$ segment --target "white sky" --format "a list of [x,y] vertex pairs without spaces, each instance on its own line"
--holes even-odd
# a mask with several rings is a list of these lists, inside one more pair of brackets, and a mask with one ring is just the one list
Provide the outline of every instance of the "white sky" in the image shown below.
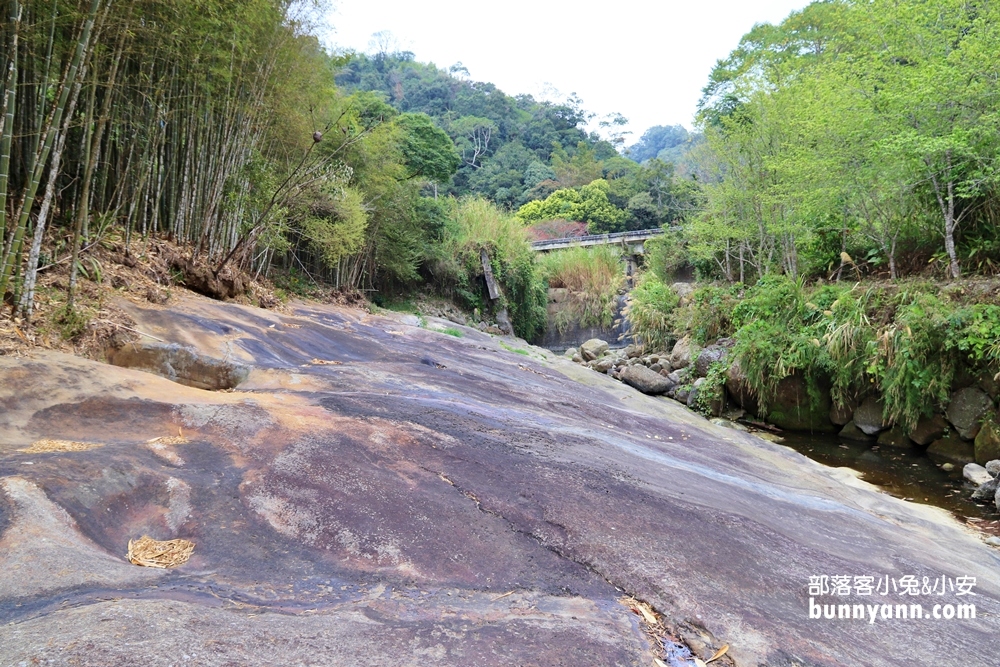
[[663,1],[613,0],[609,2],[541,0],[476,1],[472,0],[333,0],[335,8],[328,16],[327,44],[367,52],[373,32],[391,31],[402,50],[412,51],[417,59],[446,68],[461,61],[475,80],[492,82],[508,94],[530,93],[540,98],[560,100],[574,92],[582,99],[584,108],[600,115],[618,111],[631,121],[629,143],[633,143],[648,126],[682,124],[690,128],[701,91],[716,60],[726,57],[755,23],[779,22],[794,10],[803,8],[809,0],[671,0]]

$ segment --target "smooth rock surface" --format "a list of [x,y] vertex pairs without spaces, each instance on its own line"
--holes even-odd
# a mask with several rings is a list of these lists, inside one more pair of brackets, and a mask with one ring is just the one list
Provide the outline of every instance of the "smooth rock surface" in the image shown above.
[[[0,357],[0,665],[433,665],[644,666],[660,657],[636,615],[618,601],[626,593],[646,601],[662,614],[670,633],[690,643],[703,662],[726,643],[725,665],[887,666],[993,665],[1000,620],[999,555],[943,511],[894,499],[842,470],[821,466],[784,447],[705,421],[667,399],[651,397],[554,355],[509,353],[488,335],[466,328],[460,338],[334,306],[298,305],[290,316],[180,295],[165,309],[124,304],[139,329],[217,359],[229,358],[254,368],[235,392],[209,392],[151,375],[43,350],[24,358]],[[977,577],[977,619],[953,623],[827,622],[808,619],[810,576],[923,575]],[[170,571],[142,569],[125,562],[126,543],[144,533],[158,539],[183,537],[197,544],[191,562]],[[83,442],[85,449],[32,453],[30,444],[44,438]]]
[[990,474],[985,467],[975,463],[969,463],[964,466],[963,471],[963,477],[967,480],[978,486],[990,481],[993,479],[993,475]]

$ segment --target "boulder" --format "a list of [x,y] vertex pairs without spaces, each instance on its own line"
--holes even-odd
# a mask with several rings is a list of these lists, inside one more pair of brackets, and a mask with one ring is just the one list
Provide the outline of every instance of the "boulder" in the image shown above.
[[584,360],[591,361],[598,358],[608,351],[609,347],[608,342],[595,338],[587,341],[580,346],[580,353]]
[[583,358],[579,353],[577,353],[572,356],[572,361],[576,363],[583,363],[584,359]]
[[689,398],[692,390],[692,386],[687,384],[677,386],[676,389],[667,393],[674,399],[682,403],[687,404]]
[[675,369],[686,368],[691,364],[693,356],[697,353],[698,346],[692,341],[690,336],[683,336],[674,346],[670,356],[670,364]]
[[840,426],[845,426],[852,419],[856,404],[852,402],[842,405],[835,402],[831,405],[829,416],[830,421],[834,424]]
[[[699,401],[699,395],[707,381],[703,378],[698,378],[694,383],[688,396],[686,402],[689,408],[696,409],[700,408]],[[719,417],[725,409],[726,405],[726,393],[724,387],[720,387],[721,396],[714,399],[709,406],[709,411],[712,416]]]
[[986,393],[977,387],[967,387],[952,394],[951,401],[946,412],[946,418],[955,428],[958,432],[959,436],[966,440],[973,440],[979,432],[982,419],[992,410],[993,402]]
[[876,435],[890,424],[885,422],[883,415],[884,411],[882,402],[874,397],[870,396],[863,401],[854,412],[852,419],[857,427],[868,435]]
[[1000,511],[1000,487],[998,487],[996,494],[994,498],[994,501],[998,511]]
[[649,366],[649,370],[654,371],[652,372],[660,373],[663,369],[663,368],[660,363],[656,362],[658,363],[654,363]]
[[996,400],[1000,394],[1000,384],[997,380],[997,377],[991,373],[985,373],[979,376],[977,386],[985,392],[991,399]]
[[910,431],[909,438],[918,445],[925,446],[942,437],[948,426],[947,422],[942,415],[936,414],[928,418],[921,418],[914,429]]
[[756,414],[760,408],[757,400],[750,388],[745,375],[738,359],[733,359],[726,371],[726,389],[729,396],[739,405],[751,413]]
[[695,284],[687,282],[676,282],[671,285],[671,289],[682,299],[685,299],[691,296],[696,289]]
[[857,427],[853,421],[849,421],[840,431],[838,434],[840,438],[848,440],[866,442],[871,441],[872,437],[866,434]]
[[644,349],[643,345],[630,344],[624,348],[623,352],[625,357],[630,359],[635,358],[642,356]]
[[927,450],[928,456],[938,462],[947,462],[961,466],[975,461],[975,457],[973,444],[963,440],[954,432],[947,436],[932,443]]
[[571,359],[578,354],[578,349],[576,348],[570,347],[572,348],[569,348],[565,351],[564,356]]
[[826,387],[820,387],[816,400],[809,394],[807,382],[802,375],[795,373],[780,380],[774,396],[770,402],[765,420],[785,430],[824,432],[834,432],[835,428],[829,421],[830,398]]
[[1000,460],[993,460],[985,463],[985,468],[989,474],[995,477],[1000,476]]
[[901,448],[913,448],[913,443],[907,435],[906,430],[898,426],[881,432],[877,440],[879,445]]
[[990,502],[994,500],[1000,487],[1000,479],[990,477],[989,480],[981,484],[971,496],[973,500]]
[[614,359],[607,357],[603,357],[590,363],[592,369],[602,373],[606,373],[614,367]]
[[699,353],[694,363],[695,372],[698,377],[706,377],[712,365],[725,360],[729,352],[727,348],[714,344],[706,347]]
[[676,385],[667,378],[641,365],[625,366],[618,375],[621,380],[644,394],[655,395],[665,394]]
[[1000,427],[992,419],[983,424],[975,438],[974,445],[975,459],[977,463],[984,465],[989,462],[1000,458]]
[[967,480],[978,486],[982,485],[990,481],[994,478],[983,466],[975,463],[969,463],[964,466],[963,471],[963,477]]

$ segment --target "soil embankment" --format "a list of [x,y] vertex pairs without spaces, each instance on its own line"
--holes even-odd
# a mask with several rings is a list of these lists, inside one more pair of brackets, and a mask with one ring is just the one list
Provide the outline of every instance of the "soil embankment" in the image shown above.
[[[184,296],[169,307],[126,306],[137,329],[205,358],[251,370],[235,390],[209,391],[146,373],[49,352],[0,361],[0,664],[53,660],[57,664],[113,665],[184,661],[203,664],[648,665],[665,654],[647,636],[641,618],[618,601],[625,593],[646,601],[662,614],[668,630],[706,659],[726,643],[730,650],[716,665],[992,665],[1000,619],[999,555],[943,512],[890,498],[841,470],[823,467],[788,449],[710,423],[665,399],[645,396],[617,382],[540,351],[504,349],[498,339],[467,328],[457,338],[409,322],[328,306],[301,306],[290,316]],[[810,620],[808,585],[814,575],[976,577],[976,620]],[[151,570],[127,564],[126,542],[145,535],[194,541],[193,559],[174,570]],[[893,594],[848,602],[909,604],[915,601]],[[34,448],[42,439],[75,445]]]

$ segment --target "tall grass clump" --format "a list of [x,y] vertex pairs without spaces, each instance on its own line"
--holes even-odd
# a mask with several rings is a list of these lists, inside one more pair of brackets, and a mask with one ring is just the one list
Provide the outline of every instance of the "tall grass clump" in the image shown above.
[[550,288],[566,288],[570,293],[569,308],[561,314],[557,325],[562,329],[572,321],[577,321],[583,327],[595,326],[610,327],[613,323],[618,295],[624,287],[625,278],[620,259],[620,251],[610,246],[596,246],[586,248],[580,247],[544,254],[538,260],[540,271]]
[[[471,308],[478,308],[486,312],[494,307],[507,308],[516,334],[526,339],[534,339],[544,330],[546,319],[546,290],[523,226],[518,220],[483,198],[467,198],[452,204],[444,228],[440,254],[431,270],[437,284]],[[480,253],[482,248],[489,253],[491,269],[501,289],[500,304],[492,304],[488,294]]]

